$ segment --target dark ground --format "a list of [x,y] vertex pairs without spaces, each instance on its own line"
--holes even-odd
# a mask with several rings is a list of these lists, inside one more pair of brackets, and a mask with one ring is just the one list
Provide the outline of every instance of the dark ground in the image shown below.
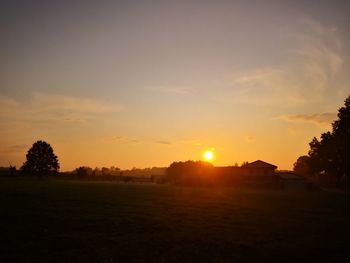
[[294,193],[278,191],[237,190],[233,188],[199,188],[156,185],[125,185],[117,183],[41,180],[0,179],[0,239],[1,245],[0,262],[192,262],[303,262],[307,261],[350,262],[350,195],[338,193],[314,192]]

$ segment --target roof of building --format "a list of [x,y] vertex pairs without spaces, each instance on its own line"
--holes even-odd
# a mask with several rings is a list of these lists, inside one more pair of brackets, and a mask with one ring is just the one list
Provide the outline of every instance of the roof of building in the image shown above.
[[278,167],[276,166],[271,164],[260,160],[259,160],[246,164],[243,166],[241,167],[250,168],[271,168],[275,169]]

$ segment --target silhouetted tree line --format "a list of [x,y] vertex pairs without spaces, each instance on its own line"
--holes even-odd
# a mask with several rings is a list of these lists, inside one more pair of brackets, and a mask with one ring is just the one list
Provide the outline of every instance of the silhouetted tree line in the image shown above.
[[332,123],[332,130],[321,134],[320,139],[315,138],[309,143],[310,149],[307,155],[299,157],[294,166],[294,171],[300,174],[311,178],[317,180],[322,184],[326,185],[346,188],[350,188],[350,95],[345,101],[345,105],[338,110],[338,119]]
[[90,167],[84,166],[82,166],[75,169],[71,172],[67,172],[63,173],[63,176],[67,178],[78,179],[89,179],[110,180],[115,180],[122,176],[120,175],[122,174],[119,168],[113,166],[109,168],[104,167],[100,168],[97,167],[93,169]]
[[10,165],[10,167],[0,167],[0,176],[14,176],[18,175],[25,176],[36,176],[40,178],[44,176],[60,175],[60,178],[103,180],[112,180],[128,182],[132,181],[141,182],[153,182],[157,177],[164,176],[166,168],[158,167],[147,168],[143,169],[135,168],[128,170],[121,170],[120,168],[113,166],[109,168],[105,167],[99,168],[97,167],[93,169],[86,166],[79,167],[70,172],[65,172],[59,173],[60,165],[51,145],[44,141],[39,140],[33,144],[26,154],[26,161],[22,166],[19,173],[17,172],[16,167]]
[[200,161],[188,161],[184,162],[174,162],[167,168],[166,173],[166,178],[168,182],[176,184],[192,185],[209,184],[211,183],[212,177],[209,176],[213,173],[213,166],[211,163]]
[[241,176],[244,174],[244,170],[240,170],[249,162],[243,162],[241,166],[237,164],[232,166],[220,167],[214,167],[211,163],[202,161],[193,161],[189,160],[184,162],[174,162],[167,168],[166,173],[165,182],[173,184],[191,186],[231,186],[240,187],[263,188],[278,188],[277,178],[274,176],[264,176],[260,175],[256,176]]
[[64,176],[68,178],[69,177],[79,179],[102,180],[108,180],[128,182],[151,182],[155,181],[156,177],[163,176],[165,172],[165,168],[158,167],[146,168],[145,169],[135,168],[128,170],[122,170],[119,168],[113,166],[109,168],[105,167],[99,168],[97,167],[93,169],[86,166],[82,166],[77,168],[71,172],[64,173]]
[[118,167],[115,167],[113,166],[109,168],[105,167],[99,168],[97,167],[93,169],[90,167],[85,166],[81,166],[72,171],[71,174],[80,177],[89,177],[94,176],[92,177],[100,176],[98,177],[109,176],[116,176],[120,175],[121,171]]
[[18,171],[15,166],[10,165],[9,167],[0,167],[0,177],[12,177],[18,175]]

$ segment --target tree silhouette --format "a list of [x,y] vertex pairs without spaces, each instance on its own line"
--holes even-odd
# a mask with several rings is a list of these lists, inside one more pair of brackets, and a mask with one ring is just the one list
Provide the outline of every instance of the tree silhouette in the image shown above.
[[59,163],[57,157],[54,153],[53,149],[49,144],[44,141],[38,140],[40,141],[35,142],[29,150],[26,156],[26,161],[22,167],[22,171],[26,174],[35,175],[40,177],[57,172],[58,172],[59,168]]
[[350,176],[350,156],[349,152],[350,146],[350,95],[345,101],[345,105],[338,110],[338,119],[332,123],[332,132],[327,132],[322,134],[319,141],[316,137],[310,143],[310,149],[309,154],[310,158],[308,162],[311,172],[316,173],[323,173],[328,176],[335,178],[338,186],[342,183],[349,182]]
[[309,161],[310,157],[306,155],[302,156],[300,156],[294,164],[293,171],[294,169],[294,172],[305,177],[309,176],[310,174]]
[[93,174],[93,172],[92,168],[84,166],[82,166],[77,168],[72,172],[75,173],[79,178],[83,178],[89,176]]
[[213,169],[213,165],[211,163],[200,161],[187,161],[185,162],[174,162],[167,168],[166,173],[168,181],[176,184],[203,184],[206,179],[208,179],[208,175],[212,173]]

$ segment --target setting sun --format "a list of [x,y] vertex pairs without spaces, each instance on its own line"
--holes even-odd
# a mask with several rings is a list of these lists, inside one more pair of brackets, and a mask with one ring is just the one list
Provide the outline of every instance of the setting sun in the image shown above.
[[207,150],[209,151],[205,151],[203,155],[204,160],[209,161],[210,161],[214,158],[214,154],[213,151]]

